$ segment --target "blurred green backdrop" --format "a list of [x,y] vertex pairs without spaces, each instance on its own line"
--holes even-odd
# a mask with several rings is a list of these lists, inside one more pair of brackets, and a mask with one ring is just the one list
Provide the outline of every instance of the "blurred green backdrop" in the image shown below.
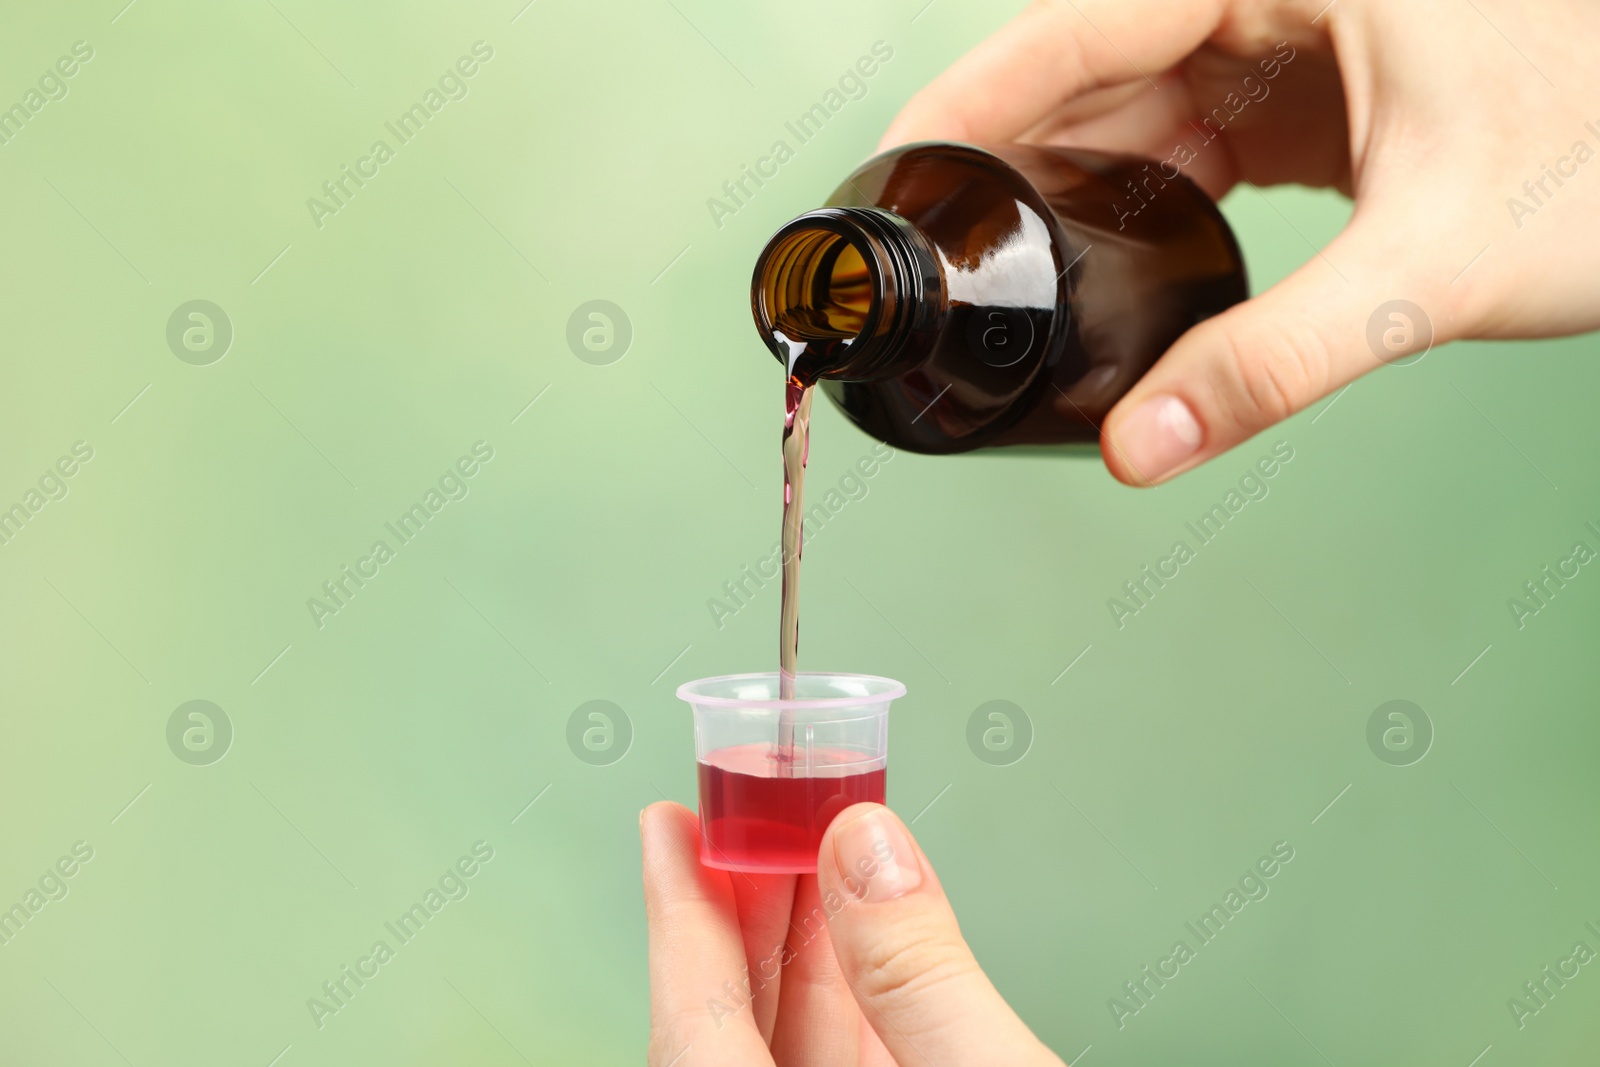
[[[661,796],[694,803],[690,721],[672,691],[684,679],[774,666],[776,586],[718,629],[706,603],[777,537],[779,376],[748,321],[748,269],[770,229],[820,200],[867,153],[904,99],[1013,12],[969,0],[757,6],[704,0],[362,5],[112,1],[11,7],[0,19],[0,105],[22,104],[1,148],[0,508],[24,507],[0,548],[3,839],[0,932],[0,1059],[14,1064],[636,1064],[648,1032],[636,812]],[[890,795],[936,862],[981,960],[1023,1017],[1063,1056],[1099,1063],[1572,1063],[1600,1035],[1600,974],[1586,966],[1520,1027],[1507,1002],[1581,941],[1600,949],[1596,687],[1600,578],[1586,568],[1519,629],[1506,603],[1600,524],[1593,338],[1539,344],[1461,345],[1382,372],[1168,488],[1140,493],[1116,485],[1095,460],[897,455],[808,547],[803,663],[902,678],[911,693],[895,710]],[[1259,290],[1337,232],[1349,208],[1338,197],[1280,188],[1227,200]],[[1280,440],[1295,456],[1227,529],[1120,630],[1105,605]],[[719,225],[705,204],[879,40],[894,57],[759,193]],[[1281,841],[1295,858],[1204,948],[1186,930]],[[1010,700],[1032,725],[1026,754],[980,759],[966,738],[976,708]],[[811,463],[814,485],[835,484],[872,443],[820,404]],[[585,362],[567,344],[569,317],[592,299],[622,308],[632,342]],[[1182,938],[1197,954],[1133,1016],[1108,1004]],[[569,719],[594,699],[620,707],[608,753],[569,746]],[[404,944],[386,930],[465,857],[446,906]],[[346,966],[378,969],[332,1016],[307,1007]],[[433,488],[442,507],[408,543],[386,530]],[[1369,719],[1389,700],[1412,702],[1389,745],[1368,745]],[[379,938],[398,948],[382,965],[360,962]],[[421,130],[386,128],[423,102]]]

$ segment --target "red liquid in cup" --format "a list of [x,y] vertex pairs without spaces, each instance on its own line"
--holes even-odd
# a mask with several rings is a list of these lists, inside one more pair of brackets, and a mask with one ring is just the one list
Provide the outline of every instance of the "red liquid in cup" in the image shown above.
[[702,838],[701,863],[714,868],[775,873],[814,873],[823,833],[834,817],[848,806],[863,802],[883,803],[886,795],[886,768],[865,763],[862,753],[812,749],[788,776],[781,775],[774,744],[750,744],[710,752],[698,765]]

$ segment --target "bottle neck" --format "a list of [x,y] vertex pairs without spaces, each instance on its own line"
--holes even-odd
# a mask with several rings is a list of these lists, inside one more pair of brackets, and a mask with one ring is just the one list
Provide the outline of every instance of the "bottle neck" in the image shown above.
[[895,377],[914,367],[926,353],[944,305],[943,284],[935,255],[919,231],[900,216],[880,208],[845,207],[820,209],[801,215],[776,231],[757,260],[752,287],[752,307],[758,330],[796,387],[809,386],[819,379],[871,381]]

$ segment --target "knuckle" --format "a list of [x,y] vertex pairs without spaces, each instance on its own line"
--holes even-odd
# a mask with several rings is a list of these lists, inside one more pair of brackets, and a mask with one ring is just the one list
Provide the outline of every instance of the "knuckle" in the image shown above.
[[687,1043],[679,1038],[670,1028],[652,1028],[646,1049],[646,1064],[650,1067],[656,1067],[667,1064],[684,1049]]
[[894,1001],[919,1002],[932,989],[967,976],[976,969],[976,963],[964,946],[952,944],[935,930],[913,928],[897,931],[895,937],[877,940],[863,947],[857,960],[856,986],[864,997],[879,1005]]
[[1229,416],[1241,427],[1254,432],[1290,417],[1327,389],[1331,356],[1324,332],[1309,320],[1271,320],[1224,333],[1223,341],[1233,386],[1223,392]]
[[646,1062],[651,1067],[673,1063],[694,1041],[704,1028],[703,1021],[698,1012],[682,1009],[662,1013],[660,1018],[652,1017],[647,1047]]
[[1092,18],[1093,8],[1100,6],[1089,0],[1032,0],[1030,7],[1044,24],[1067,32],[1060,32],[1051,40],[1055,46],[1066,51],[1060,60],[1068,65],[1081,67],[1084,57],[1084,42],[1080,33],[1067,31],[1067,27],[1076,27],[1083,24],[1085,6],[1091,9]]

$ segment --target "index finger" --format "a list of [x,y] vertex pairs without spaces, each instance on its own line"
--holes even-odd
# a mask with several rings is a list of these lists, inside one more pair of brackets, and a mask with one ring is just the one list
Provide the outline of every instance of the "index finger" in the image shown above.
[[1065,102],[1098,89],[1153,78],[1184,59],[1215,32],[1223,19],[1223,0],[1038,0],[1021,14],[960,59],[907,103],[881,140],[880,150],[918,140],[953,140],[974,143],[1001,143],[1014,140]]
[[698,825],[693,814],[680,805],[662,801],[643,810],[640,820],[649,950],[651,1033],[648,1062],[655,1067],[674,1063],[739,1067],[772,1062],[748,1006],[745,947],[739,926],[735,894],[726,872],[705,867],[698,862]]

